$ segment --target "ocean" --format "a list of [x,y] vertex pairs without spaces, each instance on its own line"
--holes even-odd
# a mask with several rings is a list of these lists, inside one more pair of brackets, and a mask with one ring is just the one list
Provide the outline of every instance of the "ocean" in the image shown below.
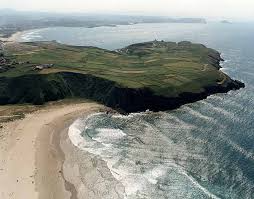
[[18,40],[23,41],[39,41],[55,40],[64,44],[94,46],[112,50],[118,49],[133,43],[155,40],[176,41],[186,40],[204,44],[221,52],[225,62],[222,63],[223,71],[233,78],[245,82],[246,88],[236,91],[231,91],[226,94],[218,94],[211,96],[204,100],[183,106],[177,110],[155,113],[151,112],[135,113],[128,115],[97,113],[85,118],[80,118],[71,125],[69,131],[69,136],[73,144],[83,150],[95,155],[105,161],[113,176],[125,186],[125,199],[142,199],[146,198],[153,199],[187,199],[191,198],[200,199],[254,199],[254,24],[248,23],[241,23],[225,24],[219,23],[197,24],[140,24],[111,27],[81,28],[70,28],[58,27],[27,31]]

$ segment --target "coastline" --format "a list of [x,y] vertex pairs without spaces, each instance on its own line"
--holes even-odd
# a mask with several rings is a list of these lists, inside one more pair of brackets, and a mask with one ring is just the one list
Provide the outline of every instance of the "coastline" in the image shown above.
[[19,31],[13,34],[9,37],[8,38],[4,38],[0,37],[0,41],[5,42],[18,42],[18,38],[19,38],[27,31]]
[[[0,194],[1,199],[13,198],[18,199],[28,198],[51,199],[73,199],[80,198],[79,190],[81,190],[80,176],[75,174],[78,163],[73,162],[73,157],[77,158],[76,153],[83,157],[82,162],[86,163],[86,167],[82,166],[82,172],[86,172],[89,177],[82,184],[82,194],[86,195],[93,192],[89,186],[93,184],[93,180],[99,180],[101,175],[98,171],[109,173],[109,183],[115,182],[114,178],[110,177],[111,173],[105,169],[107,169],[106,165],[95,157],[77,150],[70,142],[67,135],[68,127],[73,121],[79,117],[106,109],[104,106],[89,102],[85,103],[76,103],[48,106],[32,113],[27,114],[24,119],[14,121],[7,123],[3,123],[0,132],[0,185],[1,189]],[[96,193],[93,198],[99,198]],[[106,188],[101,191],[105,194]],[[93,164],[95,162],[99,163],[101,164]],[[87,187],[83,184],[86,183]]]
[[111,172],[106,163],[97,156],[93,155],[74,146],[69,137],[68,132],[69,128],[65,128],[60,135],[60,139],[55,139],[60,141],[60,146],[62,153],[64,157],[63,167],[62,169],[64,177],[68,183],[66,185],[66,189],[71,191],[72,194],[70,198],[73,199],[82,199],[86,198],[93,199],[120,199],[125,198],[125,189],[121,182],[117,181]]

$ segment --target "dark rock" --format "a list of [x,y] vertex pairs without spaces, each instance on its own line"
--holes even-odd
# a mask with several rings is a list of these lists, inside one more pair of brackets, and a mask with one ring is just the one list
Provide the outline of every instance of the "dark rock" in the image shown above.
[[[212,94],[227,92],[231,90],[239,89],[244,87],[244,83],[236,80],[231,80],[231,79],[222,85],[218,84],[214,86],[206,87],[203,92],[197,93],[183,93],[178,97],[168,97],[156,95],[149,88],[143,88],[137,89],[121,87],[115,83],[115,82],[91,75],[87,74],[83,74],[66,72],[60,72],[60,73],[44,75],[29,75],[12,78],[0,78],[0,104],[32,103],[38,105],[40,105],[48,101],[53,101],[65,98],[79,97],[93,100],[104,104],[123,113],[138,112],[147,110],[156,111],[168,110],[177,108],[184,104],[194,102],[203,99]],[[54,75],[54,80],[49,80],[51,75]]]

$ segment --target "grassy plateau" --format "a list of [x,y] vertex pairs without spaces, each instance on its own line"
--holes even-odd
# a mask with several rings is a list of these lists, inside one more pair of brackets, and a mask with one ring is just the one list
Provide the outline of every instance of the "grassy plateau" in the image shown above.
[[[111,51],[94,47],[88,47],[70,46],[52,42],[10,43],[5,45],[5,49],[4,56],[10,60],[15,60],[15,64],[7,70],[0,73],[0,101],[2,104],[15,103],[37,103],[37,100],[27,99],[27,93],[32,92],[31,99],[39,98],[39,104],[45,101],[55,100],[70,97],[84,97],[94,99],[105,103],[105,95],[112,100],[110,95],[112,89],[119,88],[136,91],[144,90],[148,90],[152,95],[167,98],[178,98],[185,93],[198,94],[206,92],[208,88],[212,87],[218,89],[210,93],[222,92],[243,87],[243,84],[232,79],[221,71],[219,65],[222,60],[218,52],[201,44],[194,44],[186,41],[177,43],[160,41],[154,41],[138,44],[134,44],[122,49]],[[53,66],[37,70],[34,68],[37,66],[48,64]],[[124,108],[120,106],[119,101],[110,106]],[[82,84],[80,80],[83,75],[86,78]],[[68,74],[76,77],[69,79]],[[220,92],[218,88],[223,88]],[[135,99],[128,99],[132,101]]]

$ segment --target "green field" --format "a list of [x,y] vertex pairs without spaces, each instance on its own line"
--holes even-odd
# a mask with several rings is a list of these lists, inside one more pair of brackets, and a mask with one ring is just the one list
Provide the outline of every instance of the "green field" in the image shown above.
[[[208,48],[200,44],[193,44],[189,42],[182,42],[178,43],[158,41],[144,43],[132,45],[117,51],[110,51],[93,47],[77,47],[64,45],[52,42],[25,43],[19,44],[7,44],[5,48],[5,56],[11,59],[21,63],[5,72],[0,73],[0,77],[6,77],[11,78],[31,74],[45,74],[63,72],[61,71],[88,74],[112,81],[121,87],[128,88],[149,88],[157,95],[169,97],[174,97],[184,92],[199,93],[206,87],[222,84],[231,79],[219,70],[220,55],[217,51]],[[51,68],[40,70],[34,70],[34,66],[42,64],[55,64]]]

